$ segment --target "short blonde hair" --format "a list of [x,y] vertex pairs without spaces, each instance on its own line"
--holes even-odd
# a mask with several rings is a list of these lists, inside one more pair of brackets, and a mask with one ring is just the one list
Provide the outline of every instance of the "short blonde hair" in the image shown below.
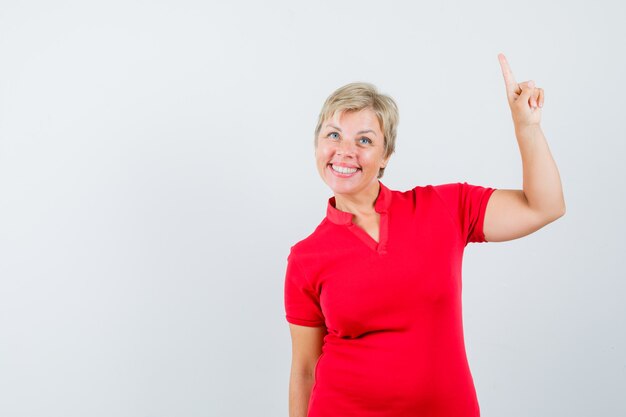
[[[394,100],[389,96],[379,93],[377,89],[373,84],[362,82],[355,82],[343,86],[334,91],[326,100],[320,112],[315,132],[314,146],[317,148],[318,138],[324,121],[332,117],[337,112],[350,111],[358,111],[368,108],[375,112],[384,135],[384,153],[383,157],[386,158],[395,152],[395,143],[399,118],[398,108]],[[378,175],[378,179],[383,176],[385,168],[380,168]]]

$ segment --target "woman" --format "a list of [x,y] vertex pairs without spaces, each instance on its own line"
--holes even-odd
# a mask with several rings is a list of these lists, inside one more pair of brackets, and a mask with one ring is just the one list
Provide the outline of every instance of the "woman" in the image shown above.
[[505,58],[501,53],[499,57],[523,163],[523,190],[503,190],[462,183],[421,186],[402,192],[389,189],[380,180],[394,150],[398,112],[394,101],[366,83],[347,84],[330,95],[322,108],[315,133],[315,158],[320,176],[335,194],[328,201],[326,216],[313,233],[293,246],[289,255],[285,280],[285,308],[292,339],[292,362],[289,393],[289,417],[378,416],[401,417],[477,417],[480,411],[464,347],[461,304],[461,266],[464,247],[470,242],[497,242],[511,240],[530,234],[563,215],[565,206],[559,175],[540,126],[544,94],[532,81],[517,84]]

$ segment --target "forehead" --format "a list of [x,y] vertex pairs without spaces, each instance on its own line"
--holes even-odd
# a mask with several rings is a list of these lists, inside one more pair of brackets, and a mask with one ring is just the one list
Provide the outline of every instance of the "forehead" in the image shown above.
[[371,129],[380,132],[380,124],[376,114],[371,108],[367,108],[357,111],[350,111],[340,110],[335,112],[332,116],[325,120],[322,128],[327,128],[328,123],[340,128],[343,130],[358,130]]

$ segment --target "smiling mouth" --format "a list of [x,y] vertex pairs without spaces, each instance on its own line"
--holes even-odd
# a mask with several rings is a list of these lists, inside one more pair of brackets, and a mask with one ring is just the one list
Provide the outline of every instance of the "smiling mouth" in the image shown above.
[[353,167],[353,168],[346,167],[336,166],[332,164],[328,164],[331,168],[334,171],[341,174],[352,174],[357,172],[360,168]]

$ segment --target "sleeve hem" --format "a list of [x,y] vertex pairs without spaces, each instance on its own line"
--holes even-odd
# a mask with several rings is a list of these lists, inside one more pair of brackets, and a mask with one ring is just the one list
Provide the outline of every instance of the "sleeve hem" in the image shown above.
[[477,225],[479,229],[479,235],[480,239],[481,239],[479,243],[486,243],[488,242],[485,237],[484,232],[484,220],[486,212],[486,207],[491,196],[496,189],[497,188],[490,188],[483,194],[481,202],[480,201],[479,217],[477,221]]
[[292,324],[305,326],[310,327],[325,327],[325,323],[315,320],[309,320],[291,317],[292,316],[286,316],[286,320],[290,323]]

